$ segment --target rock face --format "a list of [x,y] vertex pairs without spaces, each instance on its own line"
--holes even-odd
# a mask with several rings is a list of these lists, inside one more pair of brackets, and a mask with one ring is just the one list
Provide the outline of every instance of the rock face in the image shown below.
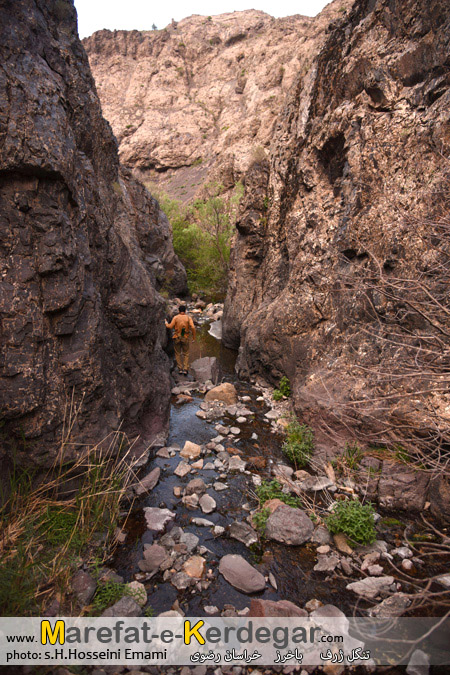
[[76,13],[70,0],[50,1],[19,0],[2,2],[0,26],[0,171],[2,292],[0,302],[2,324],[1,409],[6,437],[24,436],[27,442],[26,456],[38,459],[33,439],[59,440],[66,402],[73,396],[74,408],[80,407],[73,431],[74,443],[98,442],[124,419],[124,431],[145,427],[147,439],[162,431],[167,423],[169,394],[168,360],[165,354],[164,302],[157,290],[162,288],[183,294],[187,277],[172,248],[170,226],[152,196],[119,165],[116,142],[108,123],[104,120],[87,59],[76,32]]
[[276,19],[260,11],[250,10],[209,17],[195,15],[156,31],[99,31],[83,41],[97,85],[104,112],[120,144],[121,161],[127,166],[160,182],[174,196],[184,200],[194,195],[199,185],[217,172],[225,185],[232,186],[255,156],[261,155],[270,143],[285,96],[300,70],[308,71],[313,55],[322,43],[329,22],[339,16],[341,9],[352,4],[347,0],[340,0],[330,5],[315,19],[298,15]]
[[[437,299],[448,285],[448,243],[429,225],[445,213],[444,175],[450,144],[448,112],[450,97],[448,71],[450,23],[450,5],[443,0],[420,3],[410,0],[394,5],[387,0],[361,1],[332,25],[324,46],[307,72],[301,72],[279,119],[269,161],[255,161],[245,176],[245,191],[232,257],[228,292],[223,315],[223,344],[239,349],[238,368],[242,375],[262,373],[275,384],[284,373],[289,377],[297,411],[312,422],[319,416],[336,429],[345,410],[345,424],[381,435],[388,426],[418,429],[411,439],[435,434],[437,413],[442,435],[448,437],[448,404],[439,379],[448,355],[448,308],[441,311],[425,292],[424,287]],[[412,341],[421,334],[436,346],[443,335],[445,346],[436,348],[443,359],[424,380],[421,373],[430,369],[421,360],[417,377],[411,377],[419,347]],[[428,321],[421,311],[436,307],[435,321]],[[442,276],[434,277],[434,264],[442,264]],[[379,396],[389,396],[387,402],[380,402]]]

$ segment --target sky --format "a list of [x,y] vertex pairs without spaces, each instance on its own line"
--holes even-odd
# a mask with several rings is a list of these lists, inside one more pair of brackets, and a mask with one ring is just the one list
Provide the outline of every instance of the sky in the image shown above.
[[78,30],[81,38],[87,37],[96,31],[104,28],[129,30],[133,29],[148,30],[155,24],[160,30],[169,24],[172,18],[178,21],[193,14],[198,14],[206,16],[249,9],[258,9],[276,17],[299,14],[314,16],[331,0],[193,0],[188,3],[177,0],[169,0],[157,2],[153,0],[75,0],[75,4],[78,14]]

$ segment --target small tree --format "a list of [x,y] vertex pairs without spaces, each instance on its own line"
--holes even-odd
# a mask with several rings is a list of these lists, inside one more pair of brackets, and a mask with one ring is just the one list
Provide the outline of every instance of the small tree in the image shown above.
[[157,30],[157,28],[156,24],[153,23],[152,26],[152,30]]

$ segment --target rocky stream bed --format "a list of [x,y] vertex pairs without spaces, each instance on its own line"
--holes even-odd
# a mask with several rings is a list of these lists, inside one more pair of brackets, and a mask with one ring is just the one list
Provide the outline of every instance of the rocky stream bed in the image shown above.
[[[286,399],[275,404],[271,387],[261,381],[249,383],[236,380],[234,369],[236,354],[220,345],[220,306],[195,313],[200,335],[191,352],[191,371],[188,377],[173,374],[170,432],[166,445],[155,449],[129,496],[134,499],[133,509],[122,525],[109,578],[131,585],[132,592],[104,611],[103,616],[309,616],[371,615],[381,617],[399,616],[409,611],[420,616],[420,609],[414,609],[415,582],[423,578],[438,577],[431,589],[438,593],[449,588],[448,556],[429,556],[425,566],[418,547],[405,545],[404,532],[422,532],[427,529],[421,519],[406,513],[376,513],[377,540],[371,546],[352,547],[343,535],[331,536],[321,515],[337,500],[355,497],[362,489],[349,477],[337,477],[331,464],[313,462],[314,471],[294,471],[281,452],[291,403]],[[277,480],[285,494],[303,495],[300,509],[272,499],[263,505],[271,511],[263,533],[251,517],[259,507],[256,491],[263,481]],[[97,586],[87,570],[80,570],[73,584],[81,602],[89,604]],[[200,675],[207,670],[202,666],[193,670]],[[438,594],[433,611],[440,611]],[[244,669],[233,667],[233,674]],[[113,667],[119,673],[125,668]]]

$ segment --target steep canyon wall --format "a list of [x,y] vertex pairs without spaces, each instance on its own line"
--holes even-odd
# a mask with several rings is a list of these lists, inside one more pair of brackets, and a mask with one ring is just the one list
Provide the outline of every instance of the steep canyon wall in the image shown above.
[[450,252],[448,234],[450,123],[450,5],[440,0],[425,2],[385,0],[359,0],[349,13],[332,25],[325,43],[306,74],[301,74],[279,118],[269,160],[254,162],[245,178],[245,195],[232,255],[232,265],[224,317],[224,343],[239,350],[238,368],[248,377],[261,373],[275,383],[283,373],[291,379],[297,411],[328,435],[338,429],[347,440],[355,433],[369,442],[386,441],[395,430],[433,441],[437,447],[448,442],[450,423],[448,385],[449,347],[448,264]]
[[1,320],[1,392],[2,448],[12,445],[34,461],[46,462],[60,436],[67,401],[73,400],[74,408],[80,407],[73,432],[74,444],[96,442],[122,423],[130,433],[143,428],[149,440],[167,425],[169,393],[169,364],[165,353],[164,302],[157,290],[164,289],[178,294],[186,292],[186,275],[172,248],[170,225],[151,195],[119,165],[117,144],[109,125],[104,119],[85,52],[77,36],[75,8],[70,0],[5,0],[0,7],[0,262],[2,275],[0,304]]

